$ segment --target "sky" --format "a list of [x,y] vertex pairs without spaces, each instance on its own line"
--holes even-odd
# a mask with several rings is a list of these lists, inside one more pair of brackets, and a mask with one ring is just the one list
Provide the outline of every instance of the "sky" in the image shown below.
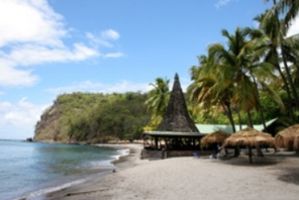
[[[190,83],[189,71],[192,65],[197,65],[197,56],[204,54],[209,44],[224,41],[221,30],[226,29],[233,32],[236,27],[255,27],[254,17],[264,11],[270,5],[261,0],[162,0],[26,0],[0,0],[0,138],[13,139],[22,139],[33,136],[35,123],[40,119],[41,113],[54,102],[57,95],[76,91],[109,93],[115,92],[139,91],[144,92],[150,89],[149,83],[153,82],[157,77],[172,79],[175,73],[179,73],[183,88]],[[299,32],[299,20],[295,20],[289,34]]]

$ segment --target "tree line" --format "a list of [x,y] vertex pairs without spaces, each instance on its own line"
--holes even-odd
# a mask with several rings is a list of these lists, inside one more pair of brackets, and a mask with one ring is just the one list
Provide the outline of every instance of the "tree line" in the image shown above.
[[[225,44],[219,43],[209,44],[206,54],[198,56],[199,64],[191,67],[190,73],[192,82],[187,89],[186,98],[189,102],[189,109],[196,122],[206,123],[230,122],[234,131],[237,124],[247,123],[248,127],[252,127],[254,123],[262,123],[265,127],[265,121],[278,116],[285,124],[293,124],[298,122],[299,110],[298,84],[299,78],[299,35],[288,36],[287,33],[292,22],[298,14],[299,6],[299,1],[293,0],[283,0],[277,1],[273,0],[270,8],[254,18],[258,25],[258,28],[245,27],[238,27],[231,33],[225,29],[221,32],[226,41]],[[166,107],[167,98],[169,98],[169,80],[160,78],[157,78],[153,84],[154,88],[149,93],[149,97],[146,103],[149,109],[152,113],[150,128],[154,128],[159,122]]]

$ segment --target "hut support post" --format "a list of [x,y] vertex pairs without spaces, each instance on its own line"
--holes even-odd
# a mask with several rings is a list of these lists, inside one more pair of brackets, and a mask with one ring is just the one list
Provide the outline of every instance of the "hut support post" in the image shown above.
[[158,138],[156,137],[154,138],[155,142],[155,148],[158,149]]
[[226,148],[224,148],[225,154],[225,156],[228,156],[228,149]]
[[249,152],[248,153],[249,159],[249,163],[253,163],[252,156],[252,147],[248,147]]
[[259,145],[257,147],[256,145],[257,154],[258,156],[263,157],[264,157],[264,155]]
[[240,154],[240,149],[239,146],[235,147],[234,156],[234,157],[238,157]]

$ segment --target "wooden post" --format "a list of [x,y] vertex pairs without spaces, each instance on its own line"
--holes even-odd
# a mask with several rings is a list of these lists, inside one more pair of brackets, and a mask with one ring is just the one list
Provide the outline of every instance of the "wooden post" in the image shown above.
[[239,146],[236,146],[235,148],[234,157],[238,157],[240,154],[240,150]]
[[249,157],[249,163],[253,164],[251,163],[253,163],[252,158],[252,149],[249,145],[248,149],[249,151],[248,155]]
[[156,137],[154,137],[155,144],[155,148],[158,149],[158,138]]
[[261,149],[259,145],[257,145],[256,148],[257,152],[257,156],[264,157],[264,156]]

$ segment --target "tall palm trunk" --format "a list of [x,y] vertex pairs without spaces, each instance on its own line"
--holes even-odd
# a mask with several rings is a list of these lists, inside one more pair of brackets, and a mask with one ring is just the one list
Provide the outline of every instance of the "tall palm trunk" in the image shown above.
[[[289,89],[289,84],[287,80],[287,79],[282,71],[281,67],[280,67],[279,63],[275,63],[277,64],[275,66],[279,73],[282,80],[284,84],[285,90],[287,92],[288,102],[286,104],[287,110],[289,111],[288,113],[290,117],[294,120],[295,120],[294,113],[291,105],[289,104],[294,101],[293,100],[290,88]],[[275,56],[278,57],[278,54],[276,50],[275,51]]]
[[264,130],[266,129],[265,117],[264,116],[264,111],[261,104],[260,103],[259,101],[258,103],[258,110],[259,110],[262,123]]
[[280,75],[285,86],[285,89],[287,93],[288,99],[291,103],[292,99],[292,97],[288,82],[279,65],[278,63],[276,67],[276,68],[278,71]]
[[226,102],[224,103],[222,103],[222,105],[229,120],[231,124],[233,132],[234,133],[236,132],[234,118],[233,120],[232,110],[230,104],[231,103]]
[[292,79],[290,70],[288,64],[287,66],[287,61],[284,54],[284,52],[282,49],[282,56],[284,65],[286,72],[287,78],[289,82],[290,86],[292,90],[293,95],[296,105],[297,109],[299,107],[298,102],[299,104],[298,94],[294,83]]
[[251,72],[251,76],[254,82],[255,87],[256,91],[257,99],[257,110],[259,111],[262,122],[264,129],[266,129],[266,127],[264,115],[264,111],[260,101],[260,94],[258,89],[258,85],[255,77]]
[[240,109],[237,109],[237,112],[239,124],[239,130],[242,130],[242,123]]
[[[282,35],[280,34],[279,38],[280,40],[280,45],[277,46],[281,49],[281,52],[283,63],[286,71],[287,77],[285,84],[286,83],[288,82],[290,86],[291,90],[290,90],[293,94],[294,99],[296,103],[296,107],[299,108],[298,97],[298,95],[293,81],[291,76],[289,66],[288,68],[287,61],[285,56],[284,49],[282,47],[281,43],[284,39]],[[275,15],[278,21],[279,21],[279,14],[276,9],[275,11]],[[275,7],[277,3],[276,0],[273,0],[273,4]],[[293,110],[292,107],[292,105],[289,105],[289,110]],[[290,99],[293,104],[292,98],[290,98]],[[293,116],[294,116],[294,114],[290,114]],[[288,85],[287,83],[286,85]]]
[[250,111],[247,111],[248,121],[248,126],[251,128],[253,128],[252,116]]

